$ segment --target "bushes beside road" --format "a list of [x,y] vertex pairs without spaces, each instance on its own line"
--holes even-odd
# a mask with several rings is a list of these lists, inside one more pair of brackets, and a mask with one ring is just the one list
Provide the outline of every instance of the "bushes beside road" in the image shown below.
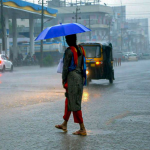
[[52,59],[51,55],[47,55],[47,56],[43,58],[43,66],[52,66],[54,64],[53,57]]

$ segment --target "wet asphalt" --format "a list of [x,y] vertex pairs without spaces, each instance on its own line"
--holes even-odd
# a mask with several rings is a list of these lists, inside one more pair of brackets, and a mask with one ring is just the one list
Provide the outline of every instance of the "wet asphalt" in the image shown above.
[[80,150],[150,150],[150,66],[150,60],[142,60],[135,62],[124,62],[120,67],[114,67],[115,73],[115,80],[113,84],[109,84],[108,80],[92,80],[89,86],[84,88],[82,107],[84,121],[88,135],[86,136],[76,136],[71,133],[79,129],[79,125],[73,122],[73,116],[71,115],[68,125],[68,132],[66,133],[53,127],[57,124],[61,124],[63,120],[62,118],[64,111],[64,90],[61,84],[61,74],[56,74],[56,66],[53,67],[41,68],[39,66],[15,67],[13,73],[10,72],[0,73],[0,150]]

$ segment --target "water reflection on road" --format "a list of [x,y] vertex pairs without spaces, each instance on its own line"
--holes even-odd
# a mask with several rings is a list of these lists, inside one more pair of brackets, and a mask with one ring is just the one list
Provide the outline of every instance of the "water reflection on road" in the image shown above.
[[89,94],[86,90],[85,92],[84,90],[82,100],[83,102],[87,102],[89,99]]
[[[0,74],[0,77],[2,76],[1,72]],[[1,84],[2,83],[0,78],[0,83]]]
[[88,102],[90,101],[94,98],[99,98],[99,99],[101,98],[103,93],[108,91],[108,93],[110,89],[111,90],[114,85],[112,84],[107,83],[107,81],[105,80],[93,80],[90,84],[89,86],[84,87],[83,95],[82,100],[84,102]]

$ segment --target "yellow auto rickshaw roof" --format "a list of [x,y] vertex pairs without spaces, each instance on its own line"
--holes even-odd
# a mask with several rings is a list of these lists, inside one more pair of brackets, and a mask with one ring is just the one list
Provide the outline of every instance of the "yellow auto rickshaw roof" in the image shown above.
[[96,45],[94,44],[98,45],[96,44],[102,45],[109,46],[109,43],[105,41],[86,41],[79,44],[83,45],[81,44],[85,45],[84,44],[90,45],[91,44]]

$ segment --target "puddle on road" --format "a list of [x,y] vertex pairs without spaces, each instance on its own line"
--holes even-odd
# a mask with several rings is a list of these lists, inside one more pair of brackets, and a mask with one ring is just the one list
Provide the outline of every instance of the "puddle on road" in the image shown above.
[[87,134],[90,135],[102,135],[115,134],[115,132],[110,130],[87,130]]
[[64,92],[62,91],[49,91],[51,92],[43,91],[37,91],[31,90],[25,91],[24,89],[24,91],[16,93],[12,93],[8,94],[8,92],[3,98],[2,100],[1,98],[1,104],[3,105],[0,105],[0,109],[3,110],[7,109],[8,108],[24,107],[30,105],[39,104],[49,102],[47,103],[52,102],[59,100],[64,99],[65,99]]

